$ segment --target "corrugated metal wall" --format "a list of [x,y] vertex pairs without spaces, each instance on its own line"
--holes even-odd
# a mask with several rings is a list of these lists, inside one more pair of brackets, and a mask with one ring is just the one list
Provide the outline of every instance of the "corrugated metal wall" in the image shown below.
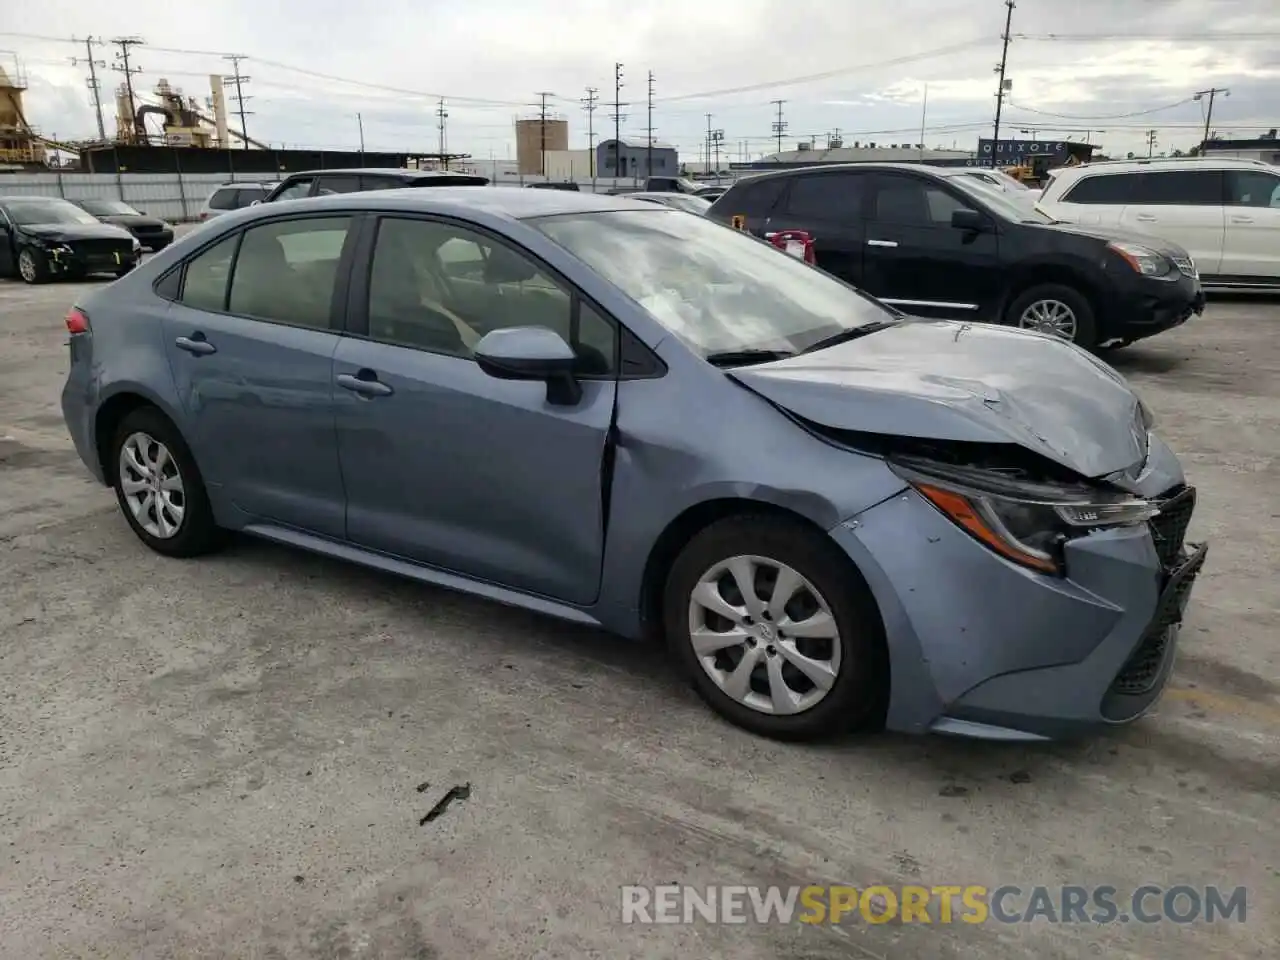
[[[207,197],[220,185],[236,179],[247,181],[257,179],[249,176],[234,178],[221,174],[142,174],[19,173],[0,175],[0,195],[33,195],[59,197],[70,199],[119,199],[149,214],[173,222],[194,221]],[[495,185],[523,186],[546,178],[500,171]],[[597,178],[593,188],[601,193],[616,186],[635,187],[637,181]],[[578,177],[581,190],[593,190],[592,181]]]

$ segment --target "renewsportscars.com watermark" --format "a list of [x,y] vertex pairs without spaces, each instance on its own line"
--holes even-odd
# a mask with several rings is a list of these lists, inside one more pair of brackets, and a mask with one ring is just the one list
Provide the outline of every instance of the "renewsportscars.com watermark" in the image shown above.
[[669,884],[654,886],[629,885],[621,887],[621,920],[628,924],[756,923],[767,924],[915,923],[919,924],[1050,923],[1186,923],[1245,922],[1248,888],[1143,885],[1126,894],[1111,886],[1001,886],[993,888],[978,885],[824,886],[789,887],[737,885],[694,886]]

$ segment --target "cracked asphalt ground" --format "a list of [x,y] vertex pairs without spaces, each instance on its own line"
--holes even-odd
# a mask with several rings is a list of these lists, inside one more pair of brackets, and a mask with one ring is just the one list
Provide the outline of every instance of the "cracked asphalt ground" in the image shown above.
[[[1196,590],[1172,687],[1155,714],[1122,732],[1086,743],[1030,747],[882,736],[814,748],[755,740],[715,719],[671,673],[657,652],[482,602],[252,541],[211,559],[180,563],[151,554],[128,532],[109,491],[90,483],[63,429],[57,400],[66,365],[62,316],[83,286],[0,283],[0,956],[151,958],[762,958],[1157,958],[1171,960],[1276,956],[1280,883],[1280,670],[1278,565],[1280,544],[1280,304],[1215,301],[1202,319],[1116,358],[1147,399],[1202,495],[1192,535],[1213,538],[1209,564]],[[1245,923],[1067,925],[621,926],[619,885],[671,883],[1111,884],[1123,893],[1146,883],[1250,888]],[[432,821],[423,819],[451,788],[470,784]]]

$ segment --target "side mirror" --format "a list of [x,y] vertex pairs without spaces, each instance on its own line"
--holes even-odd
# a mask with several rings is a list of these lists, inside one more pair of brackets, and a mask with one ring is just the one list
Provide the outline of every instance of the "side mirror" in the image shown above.
[[952,227],[973,232],[984,232],[990,229],[989,222],[983,214],[976,210],[964,208],[953,211],[951,222]]
[[581,400],[582,388],[572,374],[576,358],[570,346],[555,332],[545,327],[526,326],[493,330],[481,338],[474,348],[474,356],[481,370],[494,378],[507,380],[544,381],[547,386],[547,402],[557,405],[575,405]]

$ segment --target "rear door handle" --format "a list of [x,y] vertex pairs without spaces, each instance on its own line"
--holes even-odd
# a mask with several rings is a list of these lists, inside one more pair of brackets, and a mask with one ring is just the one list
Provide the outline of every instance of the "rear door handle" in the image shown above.
[[1139,215],[1134,218],[1138,221],[1143,222],[1157,222],[1157,217],[1150,215]]
[[196,333],[191,337],[179,337],[174,341],[177,348],[194,355],[198,356],[211,354],[216,352],[216,347],[206,339],[202,333]]
[[338,385],[363,397],[385,396],[393,394],[393,389],[388,385],[377,380],[376,375],[372,370],[362,369],[356,375],[342,374],[337,376],[336,381]]
[[1233,216],[1231,220],[1232,223],[1241,224],[1249,224],[1254,222],[1253,218]]
[[877,240],[873,239],[867,241],[867,245],[870,246],[886,248],[895,248],[899,245],[896,241],[882,240]]

